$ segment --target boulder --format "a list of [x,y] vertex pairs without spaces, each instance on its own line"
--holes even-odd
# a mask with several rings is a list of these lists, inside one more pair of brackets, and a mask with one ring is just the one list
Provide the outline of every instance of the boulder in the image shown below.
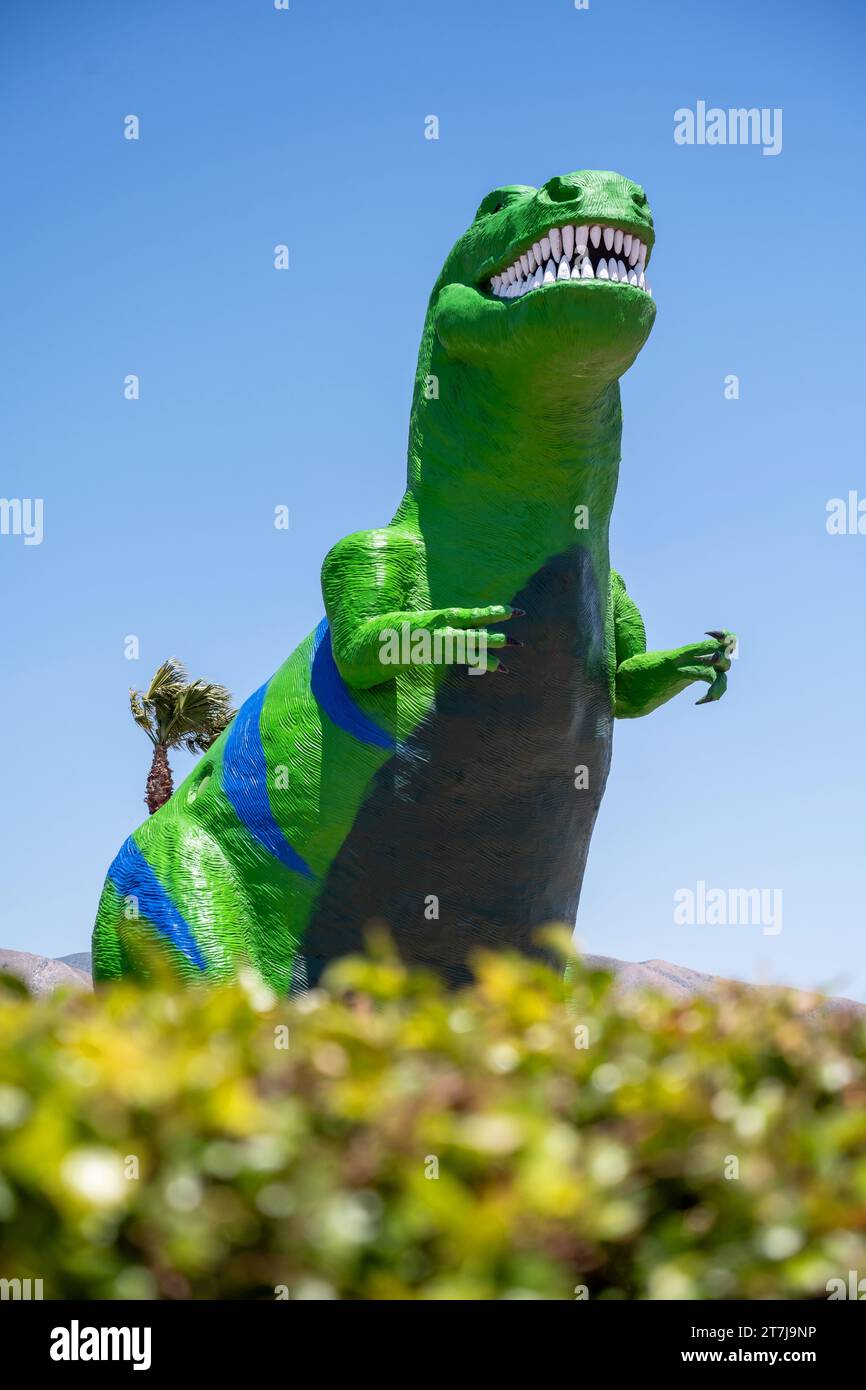
[[89,974],[63,961],[21,951],[0,949],[0,972],[9,974],[21,980],[34,996],[45,996],[61,986],[77,990],[92,990],[92,982]]

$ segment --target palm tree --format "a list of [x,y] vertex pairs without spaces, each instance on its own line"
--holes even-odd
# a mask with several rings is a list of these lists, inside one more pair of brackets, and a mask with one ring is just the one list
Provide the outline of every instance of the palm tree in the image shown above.
[[190,682],[184,665],[173,657],[159,667],[145,692],[130,690],[130,707],[136,723],[146,732],[154,747],[152,761],[147,780],[145,801],[152,816],[169,798],[173,790],[173,781],[167,753],[171,748],[183,748],[191,752],[205,752],[236,715],[230,692],[223,686],[198,679]]

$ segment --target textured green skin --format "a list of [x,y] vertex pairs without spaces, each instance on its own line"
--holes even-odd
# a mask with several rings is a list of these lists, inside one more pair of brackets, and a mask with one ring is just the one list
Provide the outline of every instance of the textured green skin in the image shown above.
[[[468,231],[455,244],[434,287],[424,324],[410,424],[407,489],[392,522],[381,530],[357,533],[337,542],[323,564],[322,585],[337,667],[361,709],[400,741],[432,717],[447,668],[430,666],[382,667],[379,636],[385,628],[497,628],[511,619],[511,600],[551,558],[579,545],[588,552],[598,592],[609,595],[602,660],[616,717],[633,718],[647,714],[696,681],[709,683],[711,700],[723,694],[727,636],[705,638],[675,650],[647,653],[643,622],[620,577],[609,569],[608,525],[617,482],[621,431],[619,381],[650,334],[657,307],[647,294],[627,284],[569,280],[513,300],[496,300],[483,289],[511,255],[563,223],[618,225],[654,245],[652,220],[643,189],[617,174],[585,171],[552,179],[539,190],[516,185],[487,195]],[[316,875],[314,881],[293,873],[252,844],[220,784],[225,733],[163,808],[132,837],[190,923],[212,979],[228,978],[249,959],[279,991],[287,988],[320,888],[389,752],[358,741],[323,717],[310,691],[308,637],[271,680],[261,718],[271,810],[285,834]],[[127,922],[117,890],[108,882],[94,929],[94,970],[98,980],[151,972],[155,956],[171,962],[181,977],[201,978],[182,953],[160,943],[146,920]],[[489,632],[490,670],[508,639],[503,630]],[[590,527],[575,531],[575,506],[589,507]],[[519,660],[532,661],[531,621]],[[278,785],[279,767],[289,767],[288,785]],[[510,676],[477,676],[479,683]]]

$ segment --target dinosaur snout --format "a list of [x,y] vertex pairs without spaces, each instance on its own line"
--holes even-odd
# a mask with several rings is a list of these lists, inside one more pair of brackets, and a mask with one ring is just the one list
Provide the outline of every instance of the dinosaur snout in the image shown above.
[[579,171],[552,177],[537,191],[536,200],[546,212],[555,207],[560,214],[579,224],[584,222],[604,224],[612,223],[640,231],[642,239],[651,246],[653,241],[652,220],[647,197],[644,189],[619,173],[600,171]]

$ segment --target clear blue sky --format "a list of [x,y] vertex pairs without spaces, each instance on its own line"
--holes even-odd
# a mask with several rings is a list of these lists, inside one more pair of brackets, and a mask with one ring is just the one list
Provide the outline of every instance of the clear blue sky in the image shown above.
[[[591,851],[578,930],[589,949],[630,959],[658,958],[739,977],[825,985],[866,999],[866,762],[863,612],[866,536],[827,536],[826,501],[866,487],[863,441],[864,15],[855,0],[728,0],[596,0],[582,13],[568,0],[442,0],[433,5],[295,0],[281,13],[267,0],[150,0],[145,4],[6,1],[2,8],[3,264],[2,496],[44,498],[44,543],[0,535],[3,611],[0,945],[55,955],[86,948],[105,867],[139,820],[150,746],[128,716],[127,695],[170,653],[246,698],[321,616],[320,559],[340,535],[387,521],[402,492],[409,397],[426,298],[442,259],[488,189],[585,167],[619,170],[647,187],[658,233],[652,280],[660,311],[651,340],[624,383],[623,462],[611,553],[644,613],[652,647],[676,646],[720,625],[739,631],[742,650],[722,705],[697,709],[686,694],[650,719],[617,726],[613,771]],[[783,109],[783,150],[676,145],[673,112],[697,104]],[[782,889],[783,927],[674,925],[673,894],[702,880],[712,887]],[[273,270],[274,244],[290,246],[291,270]],[[123,400],[126,374],[140,375],[141,400]],[[290,506],[290,531],[273,529],[273,508]],[[123,139],[125,115],[140,117],[140,141]],[[724,399],[724,377],[740,376],[740,400]],[[140,638],[140,661],[123,659],[127,634]],[[428,114],[440,118],[440,140],[423,138]]]

